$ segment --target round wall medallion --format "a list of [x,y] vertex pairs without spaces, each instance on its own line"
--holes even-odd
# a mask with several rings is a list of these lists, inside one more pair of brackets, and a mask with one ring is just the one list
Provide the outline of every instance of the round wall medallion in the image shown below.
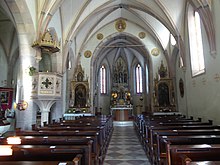
[[154,48],[151,50],[151,54],[154,56],[158,56],[160,54],[160,50],[158,48]]
[[89,50],[88,50],[84,52],[84,56],[87,58],[90,58],[92,54],[93,53]]
[[118,32],[123,32],[124,31],[126,27],[126,23],[125,20],[121,19],[117,20],[115,23],[115,27]]
[[103,34],[102,33],[98,33],[97,35],[97,39],[100,40],[104,39],[103,38]]
[[180,96],[183,97],[184,95],[184,83],[182,79],[182,77],[179,81],[179,86]]
[[140,36],[138,37],[142,39],[146,37],[146,36],[145,32],[141,32],[137,35]]

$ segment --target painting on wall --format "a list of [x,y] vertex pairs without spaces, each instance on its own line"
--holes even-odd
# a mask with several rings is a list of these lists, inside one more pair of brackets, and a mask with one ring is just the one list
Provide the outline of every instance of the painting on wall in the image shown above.
[[1,100],[1,104],[8,104],[9,102],[9,92],[7,91],[2,91],[0,95]]
[[14,88],[0,88],[0,106],[1,104],[0,108],[4,110],[9,109],[10,109],[12,105],[13,89]]
[[179,89],[181,97],[184,97],[184,83],[182,79],[182,77],[179,81]]
[[86,98],[87,100],[86,95],[86,89],[85,85],[81,84],[79,84],[75,89],[75,106],[80,108],[81,107],[86,107]]

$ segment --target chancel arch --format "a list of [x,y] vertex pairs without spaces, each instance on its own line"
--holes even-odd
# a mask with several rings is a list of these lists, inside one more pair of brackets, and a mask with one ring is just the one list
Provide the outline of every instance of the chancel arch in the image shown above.
[[[97,85],[96,83],[92,84],[94,91],[93,103],[97,103],[98,106],[94,108],[99,111],[101,109],[103,114],[109,114],[110,112],[108,106],[114,107],[116,105],[131,105],[135,114],[137,110],[135,106],[148,102],[146,107],[149,107],[150,112],[150,99],[147,98],[150,97],[150,94],[147,95],[145,91],[146,89],[146,77],[153,73],[152,72],[145,74],[149,70],[144,69],[146,65],[150,68],[153,65],[148,65],[151,60],[147,49],[143,46],[140,40],[134,36],[124,33],[120,34],[109,37],[110,39],[97,46],[104,49],[98,49],[93,53],[92,62],[94,69],[91,83],[94,80],[99,83],[99,71],[95,68],[100,68],[102,64],[106,64],[110,65],[106,67],[108,73],[106,74],[110,77],[107,77],[107,91],[110,92],[106,95],[99,95]],[[140,64],[142,71],[142,84],[144,93],[142,95],[138,94],[138,96],[135,91],[136,90],[135,81],[135,67]],[[140,45],[136,48],[135,45]],[[124,99],[118,99],[122,97]]]

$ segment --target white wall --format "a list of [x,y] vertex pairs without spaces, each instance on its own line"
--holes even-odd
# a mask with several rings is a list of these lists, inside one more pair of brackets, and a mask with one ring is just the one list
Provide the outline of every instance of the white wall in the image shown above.
[[[205,32],[204,27],[202,27],[203,35],[204,52],[205,64],[206,69],[204,74],[192,78],[191,69],[190,63],[189,44],[187,39],[188,37],[187,29],[185,35],[186,41],[185,39],[186,64],[185,81],[184,81],[185,89],[185,94],[184,98],[181,98],[178,91],[178,96],[179,110],[185,114],[187,114],[187,110],[189,116],[194,116],[195,118],[200,117],[205,121],[209,120],[213,120],[215,124],[220,124],[220,108],[219,104],[220,98],[220,78],[216,79],[216,74],[220,75],[220,57],[219,50],[220,48],[218,44],[217,45],[217,50],[216,57],[211,56],[209,45],[207,41],[207,37]],[[214,13],[213,11],[214,17],[214,21],[216,24],[216,43],[219,43],[220,43],[220,23],[219,25],[220,20],[219,16],[220,13],[215,4],[218,3],[219,7],[219,1],[211,1],[214,3],[213,5]],[[177,76],[177,81],[176,83],[178,88],[178,82],[180,77],[184,80],[184,72],[176,66]],[[188,106],[188,110],[186,109]]]

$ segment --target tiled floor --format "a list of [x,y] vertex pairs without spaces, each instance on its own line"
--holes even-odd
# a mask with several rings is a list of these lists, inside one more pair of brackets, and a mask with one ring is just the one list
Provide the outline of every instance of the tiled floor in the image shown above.
[[144,151],[140,143],[133,127],[134,126],[124,125],[123,123],[123,126],[120,126],[114,125],[114,129],[113,133],[107,152],[104,163],[104,165],[150,165],[150,164]]

